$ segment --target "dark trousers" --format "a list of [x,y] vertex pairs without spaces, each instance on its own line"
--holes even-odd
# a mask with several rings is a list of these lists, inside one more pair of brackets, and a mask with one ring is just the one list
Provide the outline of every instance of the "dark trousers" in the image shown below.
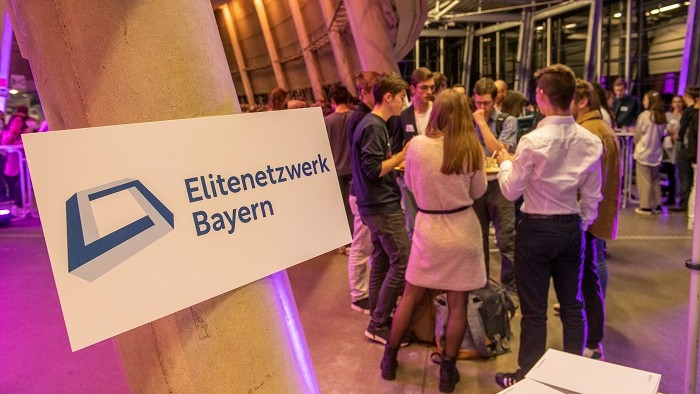
[[10,200],[12,200],[16,206],[21,207],[23,206],[21,186],[20,175],[14,176],[3,175],[6,181],[8,186]]
[[513,202],[507,200],[502,194],[499,184],[497,180],[488,181],[487,189],[484,195],[473,203],[473,208],[479,220],[482,231],[482,238],[487,276],[490,274],[489,231],[489,222],[493,221],[496,234],[497,245],[501,255],[501,274],[500,279],[502,284],[510,291],[515,291],[517,287],[514,267],[515,207]]
[[352,236],[354,229],[354,217],[352,213],[351,209],[349,205],[349,188],[352,177],[351,175],[338,175],[338,180],[345,209],[349,227],[351,235]]
[[585,337],[586,318],[583,309],[583,297],[580,290],[583,265],[584,240],[579,215],[562,215],[540,218],[524,213],[516,231],[515,270],[522,312],[520,346],[518,361],[521,368],[526,372],[533,367],[546,350],[546,335],[547,305],[550,277],[552,277],[556,294],[561,306],[560,312],[563,328],[564,351],[574,354],[582,354]]
[[661,172],[667,175],[668,182],[667,195],[666,205],[676,205],[676,195],[677,181],[676,168],[675,164],[668,162],[663,162],[661,166]]
[[585,234],[585,247],[583,273],[581,287],[584,300],[585,310],[588,332],[586,347],[593,349],[597,349],[604,336],[605,316],[605,307],[604,294],[598,268],[598,261],[599,251],[597,250],[600,245],[597,238],[587,231]]
[[370,215],[362,215],[362,221],[370,229],[373,248],[370,260],[369,301],[371,313],[371,319],[370,326],[375,329],[382,329],[388,325],[391,312],[396,305],[397,298],[403,291],[405,280],[405,274],[409,252],[409,242],[403,214],[401,210],[386,213]]
[[677,162],[678,171],[680,183],[680,198],[679,207],[687,210],[688,200],[693,182],[694,170],[693,172],[692,166],[693,162],[688,152],[681,144],[678,149]]

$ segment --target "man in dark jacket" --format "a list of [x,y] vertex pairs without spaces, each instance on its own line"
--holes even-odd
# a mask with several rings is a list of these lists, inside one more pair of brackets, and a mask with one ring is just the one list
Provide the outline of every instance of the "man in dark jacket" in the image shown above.
[[390,332],[390,315],[404,286],[405,274],[409,251],[409,242],[400,203],[401,195],[392,169],[404,161],[407,145],[394,155],[391,150],[391,142],[386,123],[389,118],[400,114],[407,85],[395,72],[382,75],[373,87],[375,105],[373,110],[363,118],[354,130],[352,146],[352,173],[354,189],[361,218],[370,230],[373,248],[370,273],[369,296],[371,320],[364,334],[370,339],[386,345]]

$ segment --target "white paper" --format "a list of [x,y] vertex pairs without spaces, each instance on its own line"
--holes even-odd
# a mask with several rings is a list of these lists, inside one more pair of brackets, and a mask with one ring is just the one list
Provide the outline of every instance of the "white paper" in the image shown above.
[[549,349],[525,377],[551,386],[564,389],[583,394],[642,394],[646,393],[656,394],[660,383],[661,375],[575,355],[552,349]]
[[[72,348],[77,350],[244,285],[349,243],[350,235],[322,113],[319,108],[293,110],[102,127],[25,135],[24,141],[50,259]],[[229,192],[206,198],[199,177],[207,178],[222,175],[221,187]],[[247,173],[262,180],[248,182],[246,190],[229,189],[228,181]],[[213,214],[226,212],[235,219],[236,228],[222,220],[224,231],[214,231]],[[277,169],[292,166],[300,171],[294,180],[281,181]],[[208,233],[202,220],[197,227],[195,212],[204,212],[210,227]],[[68,256],[69,249],[86,253]],[[123,198],[132,199],[130,204],[118,204]],[[77,260],[80,265],[69,273],[69,260],[74,268]],[[112,248],[102,246],[112,241]]]

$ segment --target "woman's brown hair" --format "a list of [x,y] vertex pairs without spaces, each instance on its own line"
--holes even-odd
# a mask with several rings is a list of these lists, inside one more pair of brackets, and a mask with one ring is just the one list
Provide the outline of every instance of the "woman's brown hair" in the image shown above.
[[651,113],[652,121],[656,124],[663,124],[667,123],[667,121],[664,110],[663,102],[660,95],[657,91],[651,90],[644,95],[647,97],[649,104],[648,109]]
[[483,150],[477,138],[471,111],[468,106],[466,96],[451,89],[446,89],[436,97],[427,128],[427,136],[434,136],[444,133],[444,152],[441,172],[446,175],[455,174],[464,174],[484,169],[485,161]]

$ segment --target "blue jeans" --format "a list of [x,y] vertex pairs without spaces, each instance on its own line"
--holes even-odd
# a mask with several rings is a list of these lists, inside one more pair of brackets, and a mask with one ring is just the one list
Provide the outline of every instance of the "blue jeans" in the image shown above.
[[583,308],[583,297],[580,289],[582,276],[584,244],[583,233],[578,215],[560,215],[545,217],[539,217],[523,213],[516,231],[515,252],[515,270],[522,312],[520,346],[518,361],[521,368],[526,372],[533,367],[546,350],[546,335],[547,305],[550,277],[552,277],[556,294],[561,306],[560,312],[563,328],[564,351],[580,355],[584,347],[586,320]]
[[417,204],[415,198],[413,194],[407,187],[404,180],[403,176],[397,176],[396,180],[399,187],[402,195],[401,199],[401,203],[404,210],[405,220],[405,224],[407,229],[408,239],[411,240],[415,225],[415,220],[418,210]]
[[584,301],[588,332],[586,347],[593,349],[597,349],[604,336],[605,316],[605,309],[604,294],[599,273],[598,259],[601,251],[602,241],[586,231],[585,236],[585,244],[584,263],[581,287]]
[[370,326],[375,329],[381,329],[388,326],[390,314],[396,305],[397,298],[402,294],[405,281],[405,274],[409,252],[409,241],[402,211],[398,210],[392,212],[370,215],[362,215],[362,221],[370,229],[373,249],[370,261],[369,300],[371,315]]

